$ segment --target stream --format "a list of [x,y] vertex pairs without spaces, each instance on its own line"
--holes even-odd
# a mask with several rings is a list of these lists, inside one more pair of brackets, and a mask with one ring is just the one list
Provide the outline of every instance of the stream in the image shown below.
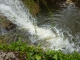
[[51,7],[50,5],[50,9],[51,13],[49,15],[49,13],[46,9],[45,10],[43,6],[43,8],[37,16],[37,18],[32,17],[32,16],[29,12],[28,8],[25,7],[21,0],[0,0],[0,15],[4,16],[9,20],[15,24],[16,24],[18,28],[23,29],[27,32],[23,34],[26,34],[24,35],[28,34],[28,37],[31,42],[36,45],[40,44],[41,46],[44,50],[46,49],[59,50],[59,49],[66,53],[72,53],[75,49],[75,51],[80,52],[80,29],[79,31],[80,27],[80,9],[73,4],[64,5],[60,8],[56,8],[52,5]]

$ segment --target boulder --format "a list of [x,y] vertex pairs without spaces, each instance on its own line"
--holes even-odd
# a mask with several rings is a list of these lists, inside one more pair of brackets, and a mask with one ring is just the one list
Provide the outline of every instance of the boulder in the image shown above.
[[28,8],[30,12],[33,16],[36,16],[37,12],[38,14],[39,8],[39,4],[33,0],[22,0],[26,7],[28,7]]
[[0,16],[0,22],[1,20],[0,24],[2,24],[0,26],[3,28],[7,30],[10,30],[16,27],[16,25],[14,24],[5,17],[4,16]]

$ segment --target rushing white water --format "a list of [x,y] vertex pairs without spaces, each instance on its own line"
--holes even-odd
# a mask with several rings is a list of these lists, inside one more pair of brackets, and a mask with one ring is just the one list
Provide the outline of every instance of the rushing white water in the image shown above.
[[63,33],[60,33],[58,29],[57,30],[55,26],[54,29],[56,31],[56,35],[50,28],[45,28],[37,27],[39,26],[32,24],[35,23],[31,21],[35,20],[30,14],[28,10],[24,5],[21,0],[0,0],[0,14],[6,17],[8,18],[6,19],[8,19],[21,28],[25,28],[26,30],[30,35],[30,39],[33,43],[40,42],[38,43],[42,44],[42,46],[44,49],[47,48],[55,50],[59,50],[60,49],[65,51],[66,52],[72,52],[76,49],[72,47],[74,47],[74,43],[69,43],[68,39],[64,37]]

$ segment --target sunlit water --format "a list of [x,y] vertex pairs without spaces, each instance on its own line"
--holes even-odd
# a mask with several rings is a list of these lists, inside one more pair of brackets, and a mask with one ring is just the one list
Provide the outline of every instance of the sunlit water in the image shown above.
[[[79,49],[80,51],[79,46],[80,32],[75,32],[75,30],[78,30],[79,31],[77,27],[76,28],[75,23],[79,24],[80,25],[78,21],[80,20],[75,21],[75,19],[71,19],[75,16],[76,18],[75,14],[79,15],[80,12],[78,11],[79,12],[75,11],[78,10],[74,8],[73,9],[71,5],[67,7],[67,8],[60,11],[59,10],[59,14],[56,13],[54,16],[55,16],[54,21],[55,24],[53,28],[50,24],[43,24],[42,26],[38,27],[36,21],[35,23],[36,19],[31,16],[28,9],[25,7],[21,0],[0,0],[0,15],[2,15],[6,17],[15,24],[19,27],[26,30],[29,34],[29,37],[32,43],[37,44],[41,44],[42,48],[45,49],[59,50],[59,49],[65,52],[73,52],[74,50],[79,51]],[[74,13],[74,11],[76,12],[78,13]],[[74,37],[73,35],[75,35],[75,39]],[[44,20],[43,17],[42,20]],[[78,42],[75,42],[76,41]]]

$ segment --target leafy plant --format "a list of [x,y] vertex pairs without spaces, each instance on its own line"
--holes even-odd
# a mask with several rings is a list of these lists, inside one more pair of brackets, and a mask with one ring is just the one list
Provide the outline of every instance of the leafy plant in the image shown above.
[[14,42],[10,44],[3,43],[5,44],[1,43],[0,46],[0,50],[9,51],[19,51],[20,52],[20,56],[24,55],[26,58],[24,59],[29,60],[80,60],[80,54],[75,51],[73,52],[75,53],[67,54],[66,54],[59,50],[57,51],[53,50],[49,50],[45,51],[41,48],[39,47],[41,46],[28,45],[24,42],[21,41],[21,38],[18,38],[20,39],[16,42]]

